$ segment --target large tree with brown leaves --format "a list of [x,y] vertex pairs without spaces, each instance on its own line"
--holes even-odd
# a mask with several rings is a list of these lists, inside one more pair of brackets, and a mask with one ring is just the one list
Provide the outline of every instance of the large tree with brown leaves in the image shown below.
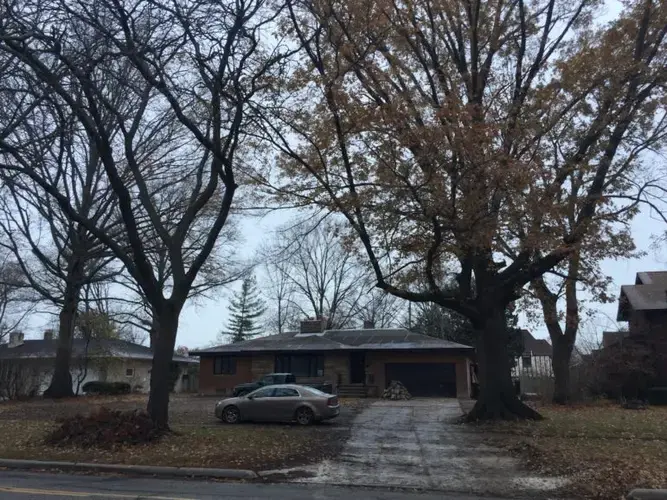
[[[433,302],[469,317],[477,332],[481,393],[470,419],[540,418],[516,398],[511,382],[507,351],[506,305],[520,297],[523,287],[576,252],[600,210],[615,211],[619,202],[607,194],[629,189],[627,180],[639,166],[634,150],[650,139],[665,110],[667,4],[649,0],[625,2],[622,12],[607,25],[591,25],[602,4],[592,0],[366,0],[292,0],[284,31],[302,45],[304,57],[285,85],[289,95],[274,103],[264,127],[287,179],[266,174],[258,177],[272,192],[344,214],[354,235],[361,242],[376,275],[377,286],[394,295],[416,302]],[[564,195],[574,177],[580,183],[573,225],[561,231],[571,199]],[[437,279],[450,269],[458,285],[444,290]],[[417,281],[428,284],[419,290],[410,285]]]

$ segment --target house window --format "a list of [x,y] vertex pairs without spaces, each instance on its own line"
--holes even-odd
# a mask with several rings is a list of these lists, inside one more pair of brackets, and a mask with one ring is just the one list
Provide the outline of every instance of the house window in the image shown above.
[[279,373],[291,373],[297,377],[319,377],[324,375],[324,356],[304,354],[302,355],[277,355],[275,359],[275,371]]
[[236,358],[229,356],[218,356],[214,358],[214,375],[229,374],[236,374]]
[[522,364],[523,368],[528,368],[532,367],[532,357],[529,355],[526,355],[522,356]]
[[135,376],[134,375],[134,369],[132,368],[127,368],[126,371],[126,376],[131,377]]

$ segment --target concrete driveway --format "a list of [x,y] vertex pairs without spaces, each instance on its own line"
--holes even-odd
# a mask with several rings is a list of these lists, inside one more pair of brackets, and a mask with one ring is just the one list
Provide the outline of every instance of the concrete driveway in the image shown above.
[[356,417],[352,424],[351,435],[337,459],[299,469],[286,471],[271,471],[270,477],[279,472],[299,482],[432,489],[453,492],[517,496],[534,496],[552,491],[564,483],[561,479],[535,477],[523,472],[516,461],[501,450],[484,444],[482,435],[454,422],[462,413],[458,401],[453,399],[416,399],[408,401],[378,401],[373,403]]

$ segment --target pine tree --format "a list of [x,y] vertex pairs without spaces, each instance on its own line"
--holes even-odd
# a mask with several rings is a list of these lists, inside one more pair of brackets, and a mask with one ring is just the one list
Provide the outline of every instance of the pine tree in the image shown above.
[[242,285],[241,289],[230,302],[230,319],[227,331],[223,332],[223,334],[230,337],[232,342],[238,342],[250,339],[260,333],[260,327],[256,321],[265,313],[264,303],[260,296],[255,277],[251,275],[244,279]]

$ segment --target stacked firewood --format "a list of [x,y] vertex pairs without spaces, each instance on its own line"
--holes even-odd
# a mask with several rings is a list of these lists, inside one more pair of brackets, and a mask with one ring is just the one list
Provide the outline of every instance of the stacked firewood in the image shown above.
[[388,387],[384,391],[382,396],[384,399],[397,400],[408,400],[412,398],[409,392],[401,382],[397,381],[392,381]]

